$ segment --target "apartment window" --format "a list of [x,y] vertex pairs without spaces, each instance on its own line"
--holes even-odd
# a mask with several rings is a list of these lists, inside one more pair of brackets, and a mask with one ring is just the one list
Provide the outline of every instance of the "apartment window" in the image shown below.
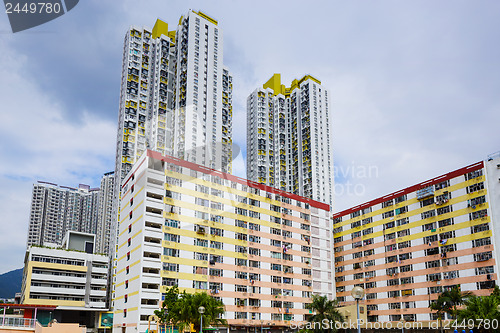
[[474,184],[467,187],[467,193],[471,193],[485,189],[484,188],[484,182],[479,182],[481,183]]
[[406,194],[399,197],[395,198],[395,203],[397,204],[407,200],[407,195]]
[[476,275],[493,274],[494,272],[494,266],[488,266],[486,267],[479,267],[475,269]]
[[485,224],[481,224],[474,226],[471,227],[471,233],[476,233],[490,230],[489,225],[488,223],[483,223]]
[[427,231],[431,230],[436,229],[436,223],[434,222],[430,223],[429,223],[422,225],[422,231]]
[[436,260],[432,261],[426,262],[426,267],[427,269],[432,268],[436,268],[441,266],[439,260]]
[[489,252],[485,252],[474,254],[474,259],[476,262],[480,262],[485,261],[492,259],[492,253],[490,250]]
[[368,228],[364,230],[363,231],[363,235],[367,235],[373,233],[373,228]]
[[430,274],[427,274],[427,281],[437,281],[441,280],[441,273],[434,273]]
[[430,198],[423,200],[420,202],[420,206],[423,207],[424,207],[434,204],[434,198]]
[[386,241],[387,240],[395,239],[396,237],[396,233],[389,233],[391,234],[386,234],[385,237]]
[[394,212],[392,209],[391,211],[385,212],[382,214],[382,218],[384,219],[387,218],[392,217],[394,216]]
[[372,278],[376,276],[376,271],[368,271],[366,272],[365,273],[365,277],[368,278]]
[[384,230],[387,229],[394,228],[395,226],[395,222],[393,221],[389,222],[384,224]]
[[436,213],[434,209],[431,210],[427,211],[426,211],[422,213],[421,214],[421,219],[424,219],[436,216]]
[[482,218],[487,216],[487,210],[485,209],[483,210],[481,210],[473,212],[469,214],[469,218],[471,221],[477,219]]
[[393,310],[396,309],[401,309],[401,303],[397,302],[398,303],[389,303],[389,309]]
[[363,246],[367,246],[373,244],[374,240],[373,242],[373,238],[369,239],[363,240]]
[[439,190],[450,186],[450,181],[448,180],[441,182],[435,185],[435,190]]
[[401,226],[409,223],[409,218],[407,217],[405,218],[404,218],[396,220],[396,224],[397,226]]
[[394,286],[399,285],[399,279],[391,279],[387,281],[388,286]]
[[436,286],[434,287],[429,287],[428,290],[428,294],[433,294],[442,293],[443,291],[443,290],[442,286]]
[[446,207],[441,207],[437,208],[437,215],[441,215],[452,212],[453,210],[452,211],[452,206],[444,206]]
[[438,223],[439,228],[442,228],[447,226],[455,224],[454,223],[453,218],[447,218],[449,219],[440,220]]
[[385,208],[393,205],[393,201],[392,199],[387,201],[386,201],[382,203],[382,208]]
[[375,254],[374,249],[368,249],[370,250],[365,250],[364,252],[364,256],[369,256],[374,254],[374,252]]
[[484,238],[473,240],[473,247],[477,247],[489,245],[491,244],[491,240],[488,236],[488,238]]
[[451,279],[458,278],[459,276],[459,272],[457,271],[451,271],[447,272],[444,272],[443,274],[443,278],[446,279]]
[[390,263],[395,262],[398,260],[397,257],[397,255],[392,256],[386,257],[386,264]]
[[410,284],[414,282],[413,277],[403,277],[405,278],[401,278],[400,281],[402,285],[405,284]]
[[365,225],[373,222],[373,221],[372,217],[368,217],[370,218],[366,218],[361,221],[362,225]]
[[238,292],[247,292],[247,286],[241,285],[235,285],[235,291]]
[[361,212],[359,211],[355,211],[357,212],[354,212],[350,214],[350,218],[352,219],[361,215]]
[[363,252],[361,251],[359,252],[357,252],[353,253],[353,258],[361,258],[363,256]]
[[398,249],[402,249],[406,248],[411,247],[411,241],[405,241],[397,244],[398,248]]
[[477,171],[470,172],[464,175],[465,176],[465,180],[469,180],[480,177],[483,173],[481,168],[480,170],[475,170]]
[[273,283],[282,283],[282,279],[281,276],[271,276],[271,279]]
[[436,235],[432,235],[424,237],[424,243],[431,245],[432,242],[436,242],[438,240],[438,236]]
[[402,237],[410,235],[410,229],[403,229],[405,230],[398,231],[397,234],[398,237]]
[[258,261],[249,260],[249,267],[258,268],[260,268],[260,262]]

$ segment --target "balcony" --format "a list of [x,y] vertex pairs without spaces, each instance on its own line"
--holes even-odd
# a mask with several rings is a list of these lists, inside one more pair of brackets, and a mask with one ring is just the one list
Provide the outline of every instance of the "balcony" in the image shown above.
[[5,318],[0,318],[0,327],[2,330],[19,330],[34,331],[36,324],[36,319],[31,319],[15,317],[3,317]]
[[34,281],[46,281],[57,282],[78,283],[85,284],[86,282],[86,278],[84,277],[75,277],[58,275],[46,274],[42,274],[34,273],[36,274],[32,274],[32,276],[31,280]]

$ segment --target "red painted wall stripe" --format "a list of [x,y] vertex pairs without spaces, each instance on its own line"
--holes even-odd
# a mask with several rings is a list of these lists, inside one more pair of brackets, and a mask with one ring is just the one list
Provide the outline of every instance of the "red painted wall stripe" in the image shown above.
[[213,169],[171,156],[164,156],[157,152],[148,150],[147,155],[152,158],[174,164],[207,174],[212,174],[221,177],[221,178],[235,182],[282,196],[292,199],[307,203],[311,206],[324,210],[330,211],[330,206],[327,204],[313,200],[297,195],[255,182],[239,177]]

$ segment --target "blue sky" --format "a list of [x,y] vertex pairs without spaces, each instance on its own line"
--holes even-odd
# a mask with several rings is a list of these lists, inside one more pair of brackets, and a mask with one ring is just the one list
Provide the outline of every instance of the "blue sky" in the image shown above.
[[[314,75],[331,91],[332,101],[334,163],[337,169],[335,209],[344,209],[485,158],[490,153],[500,150],[500,46],[500,3],[495,1],[311,1],[250,1],[107,1],[85,0],[64,16],[34,29],[12,35],[5,12],[0,14],[0,159],[0,273],[23,266],[32,184],[39,179],[73,187],[82,182],[96,187],[103,173],[113,170],[123,39],[129,25],[152,26],[158,17],[174,25],[189,9],[201,10],[217,19],[224,32],[224,62],[234,74],[234,141],[245,150],[246,96],[274,73],[281,73],[285,84],[306,74]],[[245,176],[244,161],[241,157],[235,161],[234,170],[237,175]]]

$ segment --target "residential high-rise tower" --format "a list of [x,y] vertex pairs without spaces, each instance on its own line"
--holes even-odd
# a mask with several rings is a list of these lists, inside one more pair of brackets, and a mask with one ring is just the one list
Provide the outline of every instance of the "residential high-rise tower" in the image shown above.
[[247,99],[247,177],[251,180],[328,204],[332,204],[333,174],[333,164],[330,137],[329,95],[327,90],[322,86],[320,81],[308,74],[301,79],[293,81],[290,87],[282,86],[280,74],[275,74],[262,87],[255,90]]
[[112,210],[113,206],[114,184],[115,177],[114,176],[114,171],[104,174],[101,180],[99,196],[98,221],[98,228],[96,228],[96,236],[95,243],[96,252],[99,253],[110,254],[110,241],[111,229],[113,218]]
[[189,11],[186,16],[181,17],[175,30],[169,30],[168,24],[158,19],[152,29],[148,28],[131,27],[125,36],[122,69],[122,76],[116,158],[116,175],[119,184],[124,176],[145,150],[149,149],[174,156],[226,172],[231,172],[232,150],[232,76],[222,63],[223,55],[223,35],[217,21],[201,12]]
[[[80,184],[78,188],[68,187],[46,182],[38,181],[33,187],[27,245],[38,245],[51,244],[60,246],[67,231],[76,231],[94,234],[101,234],[100,244],[96,249],[102,253],[109,253],[105,250],[108,246],[110,238],[101,233],[107,229],[106,224],[110,221],[104,217],[106,209],[112,204],[109,185],[111,175],[107,174],[103,178],[102,182],[108,182],[108,186],[97,188],[91,188],[87,185]],[[104,214],[101,220],[101,210]]]
[[120,184],[133,165],[146,149],[173,156],[225,172],[231,172],[232,157],[232,76],[222,63],[223,55],[223,35],[217,21],[203,13],[190,10],[186,15],[181,17],[175,29],[170,31],[167,22],[158,19],[152,29],[148,28],[131,27],[125,37],[124,44],[115,170],[114,219],[112,234],[116,234],[116,224],[119,219],[118,204],[120,197]]

